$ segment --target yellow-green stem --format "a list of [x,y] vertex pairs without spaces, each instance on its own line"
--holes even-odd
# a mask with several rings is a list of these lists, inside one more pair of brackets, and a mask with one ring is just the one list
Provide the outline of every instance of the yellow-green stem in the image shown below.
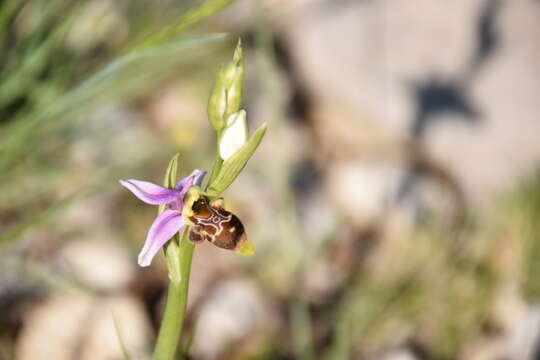
[[185,315],[187,303],[192,258],[194,250],[194,246],[187,238],[187,231],[184,231],[180,244],[180,255],[181,277],[179,282],[171,281],[169,284],[166,302],[161,324],[153,357],[154,360],[171,360],[175,359],[176,354],[179,342],[181,338],[181,333]]

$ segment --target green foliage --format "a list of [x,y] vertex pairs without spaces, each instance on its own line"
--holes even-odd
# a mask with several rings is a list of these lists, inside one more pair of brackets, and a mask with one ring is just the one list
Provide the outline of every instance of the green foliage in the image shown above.
[[[211,44],[224,39],[224,35],[218,34],[177,41],[167,44],[132,52],[117,59],[74,89],[44,107],[43,111],[32,113],[12,128],[7,139],[0,146],[0,170],[12,164],[16,157],[33,149],[32,137],[38,137],[37,131],[39,124],[56,119],[72,110],[82,111],[94,105],[97,101],[106,99],[109,101],[131,95],[143,86],[153,83],[163,75],[164,69],[171,70],[180,63],[186,63],[193,60],[193,51],[207,49]],[[157,73],[152,71],[155,67],[156,62],[160,62],[160,69]]]
[[[144,27],[130,26],[129,36],[112,45],[106,42],[116,34],[111,34],[84,50],[79,42],[73,45],[73,31],[90,14],[89,5],[99,2],[56,0],[7,0],[0,4],[0,183],[3,189],[13,189],[12,193],[21,192],[20,196],[10,196],[11,202],[4,198],[0,205],[0,212],[26,207],[24,219],[5,224],[1,242],[5,244],[15,241],[26,231],[50,218],[75,198],[73,194],[64,194],[58,199],[57,193],[62,179],[70,177],[70,167],[64,165],[67,147],[74,136],[79,136],[86,131],[86,123],[75,123],[83,115],[104,104],[121,103],[149,94],[172,75],[195,64],[201,57],[210,53],[226,38],[224,34],[182,37],[187,29],[229,5],[232,1],[203,1],[176,20],[173,25],[153,24],[151,14],[145,13]],[[94,178],[80,184],[81,188],[111,180],[114,171],[118,171],[118,164],[105,163]],[[138,11],[130,12],[126,7],[142,6],[138,1],[128,4],[118,4],[118,8],[128,22],[137,22]],[[141,41],[135,41],[135,45],[128,47],[131,39],[140,38],[139,33],[151,33]],[[29,185],[36,184],[32,192],[23,191],[22,183]],[[95,133],[96,137],[105,138],[107,133]],[[149,11],[159,7],[160,3],[154,3]],[[90,27],[89,36],[96,36]],[[135,165],[126,163],[124,167]]]
[[208,0],[203,2],[198,6],[190,10],[180,17],[176,23],[165,28],[155,33],[150,35],[145,39],[135,46],[135,49],[142,49],[154,46],[168,41],[182,34],[189,27],[204,19],[221,11],[236,0]]
[[516,247],[520,254],[521,274],[521,289],[524,296],[529,302],[537,302],[540,298],[540,282],[537,277],[540,271],[540,177],[537,176],[523,183],[506,201],[503,213],[506,227],[504,227],[512,239],[517,242]]
[[223,163],[217,177],[211,182],[207,192],[210,197],[216,197],[232,184],[232,183],[243,169],[259,145],[266,131],[267,126],[266,123],[259,127],[248,141],[233,155]]

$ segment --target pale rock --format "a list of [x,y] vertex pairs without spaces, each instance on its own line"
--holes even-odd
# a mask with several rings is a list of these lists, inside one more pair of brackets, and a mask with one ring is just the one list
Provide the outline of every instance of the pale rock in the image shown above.
[[508,337],[503,336],[491,338],[478,340],[463,352],[462,357],[463,359],[478,360],[511,359],[519,360],[522,358],[515,358],[509,357],[509,352]]
[[149,104],[148,109],[150,120],[154,123],[158,130],[168,137],[176,144],[182,148],[192,148],[197,145],[201,138],[209,136],[210,129],[207,125],[206,110],[206,103],[200,99],[205,99],[207,95],[200,90],[191,86],[178,84],[169,85],[157,93]]
[[18,338],[16,346],[17,359],[22,360],[39,358],[44,359],[67,360],[73,359],[90,360],[108,360],[114,358],[123,358],[122,350],[115,325],[115,321],[123,343],[128,353],[132,359],[149,359],[148,352],[150,326],[148,320],[144,314],[144,306],[133,298],[126,296],[121,296],[106,298],[100,298],[83,295],[55,295],[27,314],[24,320],[24,326]]
[[96,180],[103,169],[113,166],[143,163],[154,156],[162,147],[162,143],[157,140],[144,124],[141,113],[118,104],[107,103],[94,109],[88,113],[82,114],[78,124],[79,128],[76,140],[72,142],[67,154],[71,167],[75,170],[66,179],[62,190],[69,194],[73,192],[71,188],[79,190],[84,183],[90,180]]
[[395,164],[374,162],[338,162],[340,163],[331,164],[328,169],[328,186],[327,190],[333,202],[346,218],[360,225],[368,225],[382,218],[398,191],[400,177],[403,173],[403,169]]
[[433,133],[429,138],[429,150],[440,163],[444,164],[453,171],[460,180],[468,196],[482,205],[493,195],[509,189],[524,177],[532,175],[540,159],[540,141],[538,143],[540,106],[538,99],[540,92],[540,83],[536,80],[540,75],[540,69],[537,65],[540,60],[540,17],[537,3],[525,1],[504,2],[499,15],[497,26],[501,43],[499,50],[486,65],[471,84],[471,97],[480,109],[482,117],[477,125],[469,128],[447,126]]
[[192,350],[197,359],[219,359],[221,354],[234,344],[242,340],[249,339],[249,343],[254,344],[258,343],[254,338],[266,337],[270,333],[274,331],[276,324],[270,313],[271,309],[265,301],[262,293],[250,281],[239,279],[230,279],[221,282],[207,294],[207,298],[199,310],[195,328],[194,341]]
[[305,296],[311,303],[321,304],[328,300],[329,296],[333,295],[343,284],[343,280],[345,277],[344,271],[328,261],[324,260],[318,260],[310,264],[309,269],[306,273],[306,277],[303,284]]
[[81,197],[75,201],[64,211],[63,216],[55,220],[58,224],[58,228],[63,230],[66,229],[69,231],[74,229],[75,227],[78,231],[87,230],[94,233],[96,229],[106,229],[111,226],[111,221],[112,219],[110,215],[114,206],[113,199],[111,196],[103,196],[106,194],[97,194],[93,195]]
[[384,352],[379,356],[375,357],[374,360],[419,360],[419,357],[416,355],[410,350],[406,348],[397,348],[395,349],[389,350]]
[[81,283],[93,289],[100,291],[118,291],[124,289],[134,280],[136,273],[135,267],[125,249],[111,241],[92,239],[90,240],[74,240],[67,243],[61,251],[61,261],[66,266],[68,271]]
[[510,348],[511,359],[535,359],[538,355],[538,345],[540,341],[540,305],[534,305],[529,307],[524,315],[520,318],[520,322],[516,329],[512,332]]
[[82,359],[93,360],[103,359],[120,358],[119,346],[120,338],[130,358],[143,360],[150,359],[150,338],[151,330],[149,322],[144,313],[145,309],[142,303],[135,299],[127,296],[117,296],[106,298],[101,301],[95,306],[92,324],[92,330],[87,338],[82,351],[83,356]]
[[386,153],[390,148],[394,161],[402,161],[396,153],[402,152],[407,141],[415,140],[411,131],[418,105],[414,88],[431,81],[463,87],[461,93],[477,112],[477,122],[454,111],[440,112],[428,118],[430,124],[419,144],[430,159],[454,176],[470,204],[476,209],[490,203],[498,193],[506,190],[524,177],[532,174],[540,160],[540,144],[537,140],[540,129],[540,104],[537,100],[540,92],[539,74],[540,44],[537,40],[540,36],[538,4],[531,1],[501,2],[493,14],[491,31],[500,42],[478,68],[471,65],[478,56],[479,29],[487,4],[494,2],[464,0],[445,2],[435,2],[428,0],[347,1],[334,4],[329,2],[292,2],[285,17],[283,11],[275,25],[291,56],[292,66],[313,107],[310,111],[320,149],[332,158],[345,159],[358,158],[362,155]]

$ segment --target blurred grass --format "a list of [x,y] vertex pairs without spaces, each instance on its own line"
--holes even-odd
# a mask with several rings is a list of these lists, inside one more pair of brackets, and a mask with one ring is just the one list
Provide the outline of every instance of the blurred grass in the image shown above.
[[412,237],[403,239],[382,257],[389,262],[366,268],[358,269],[336,306],[331,308],[326,321],[335,324],[332,346],[326,351],[325,359],[338,359],[349,358],[356,354],[372,354],[390,344],[415,343],[428,352],[430,358],[445,360],[460,358],[466,346],[490,334],[498,325],[495,303],[508,282],[519,282],[523,298],[531,304],[536,303],[540,296],[540,282],[537,277],[540,266],[540,178],[536,176],[519,185],[497,201],[497,206],[474,218],[475,226],[457,234],[435,220],[426,223],[414,232]]
[[[54,119],[75,108],[80,111],[82,106],[91,106],[93,101],[106,98],[110,101],[130,90],[137,89],[137,81],[148,86],[150,80],[164,73],[163,66],[193,61],[192,54],[195,50],[208,50],[209,42],[219,40],[220,36],[213,36],[174,41],[185,29],[221,9],[233,1],[219,1],[209,0],[191,10],[175,24],[150,36],[128,53],[120,57],[79,85],[70,90],[63,92],[60,86],[50,85],[61,80],[69,70],[64,68],[56,72],[59,76],[59,80],[47,78],[44,82],[40,77],[45,68],[59,66],[55,63],[56,53],[62,46],[73,24],[80,15],[82,2],[68,2],[73,7],[61,10],[57,7],[66,3],[62,1],[51,1],[45,6],[38,28],[33,32],[26,49],[21,50],[22,54],[16,52],[8,57],[8,62],[0,76],[2,83],[0,87],[0,108],[6,107],[20,97],[36,99],[33,109],[20,109],[21,118],[10,119],[10,127],[3,136],[4,140],[0,145],[0,171],[4,171],[27,152],[31,150],[32,136],[40,136],[33,134],[41,123]],[[54,26],[36,48],[32,47],[42,27],[48,26],[51,17],[60,12],[69,12],[60,23]],[[17,64],[15,69],[9,64]]]
[[524,298],[530,303],[536,303],[540,298],[540,281],[537,276],[540,272],[540,175],[537,175],[523,182],[509,195],[504,200],[499,220],[505,225],[500,227],[502,232],[512,243],[512,250],[519,254],[519,260],[516,261],[519,265],[520,287]]
[[[89,20],[84,18],[94,16],[91,5],[98,2],[53,0],[49,1],[38,0],[26,1],[9,0],[0,4],[0,138],[0,185],[18,192],[18,184],[35,179],[35,192],[10,197],[10,202],[0,202],[2,244],[15,241],[27,230],[55,214],[73,199],[74,194],[57,198],[56,193],[61,192],[59,179],[69,170],[69,166],[63,166],[59,156],[73,137],[69,124],[80,120],[85,113],[105,104],[125,102],[152,91],[183,67],[187,69],[202,57],[211,53],[226,37],[222,34],[182,37],[186,30],[229,5],[233,1],[211,0],[201,2],[176,19],[172,24],[144,24],[148,29],[131,29],[125,39],[114,45],[107,44],[108,38],[103,38],[89,48],[75,48],[69,44],[77,27]],[[31,211],[9,227],[4,222],[12,209],[31,207]],[[119,5],[99,14],[95,27],[86,30],[92,32],[100,27],[105,15],[116,12],[121,16],[130,16],[128,12]],[[41,193],[48,193],[47,206],[37,205]],[[130,45],[131,38],[140,38],[135,46]],[[85,126],[79,123],[78,131],[84,133]],[[96,135],[106,137],[106,133]]]
[[[540,283],[536,278],[540,265],[540,177],[534,177],[500,200],[496,209],[487,218],[474,214],[474,226],[455,233],[435,218],[427,220],[412,236],[398,240],[382,257],[389,263],[356,266],[327,307],[312,304],[301,293],[302,284],[315,261],[326,258],[340,239],[339,228],[348,224],[337,223],[332,234],[318,234],[322,239],[306,239],[298,224],[295,194],[290,186],[295,160],[285,156],[274,156],[261,170],[273,195],[267,210],[275,228],[263,230],[273,247],[259,250],[252,270],[278,302],[282,300],[290,323],[292,353],[297,358],[347,359],[357,355],[370,355],[387,346],[412,342],[427,350],[432,359],[457,359],[466,345],[485,335],[493,321],[493,304],[506,272],[512,273],[529,305],[540,299]],[[7,0],[0,5],[0,175],[0,184],[5,192],[0,201],[0,250],[22,238],[25,232],[52,219],[75,200],[92,192],[102,191],[117,173],[137,170],[155,154],[147,154],[136,161],[98,161],[94,168],[81,170],[83,179],[77,178],[73,165],[63,158],[68,143],[83,135],[91,136],[93,146],[105,147],[117,133],[107,128],[91,129],[84,115],[107,103],[132,101],[156,89],[170,76],[182,70],[187,73],[223,40],[222,34],[184,38],[187,29],[231,4],[230,0],[206,1],[165,24],[151,23],[152,15],[127,19],[130,24],[138,24],[121,43],[110,45],[101,42],[83,51],[70,48],[65,42],[74,26],[84,15],[86,2]],[[264,21],[258,21],[255,43],[257,62],[272,129],[265,140],[273,144],[283,144],[286,138],[285,105],[279,83],[279,71],[270,28]],[[259,358],[274,358],[283,353],[279,339],[273,338]],[[322,346],[314,334],[320,326],[329,332]],[[287,283],[269,284],[272,276]],[[516,274],[504,267],[518,265]]]

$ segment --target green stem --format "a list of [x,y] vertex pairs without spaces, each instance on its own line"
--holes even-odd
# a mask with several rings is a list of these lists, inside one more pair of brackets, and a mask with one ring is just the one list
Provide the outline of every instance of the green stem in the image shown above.
[[181,277],[180,281],[170,281],[167,296],[165,307],[153,357],[154,360],[171,360],[175,359],[178,346],[181,336],[181,332],[185,315],[189,286],[189,280],[194,246],[187,238],[187,231],[184,231],[180,244],[180,267]]
[[217,140],[218,148],[216,149],[215,160],[214,158],[214,163],[210,176],[207,187],[209,187],[213,182],[219,173],[221,169],[223,162],[219,153],[219,140],[221,135],[218,131],[216,135],[217,136]]

